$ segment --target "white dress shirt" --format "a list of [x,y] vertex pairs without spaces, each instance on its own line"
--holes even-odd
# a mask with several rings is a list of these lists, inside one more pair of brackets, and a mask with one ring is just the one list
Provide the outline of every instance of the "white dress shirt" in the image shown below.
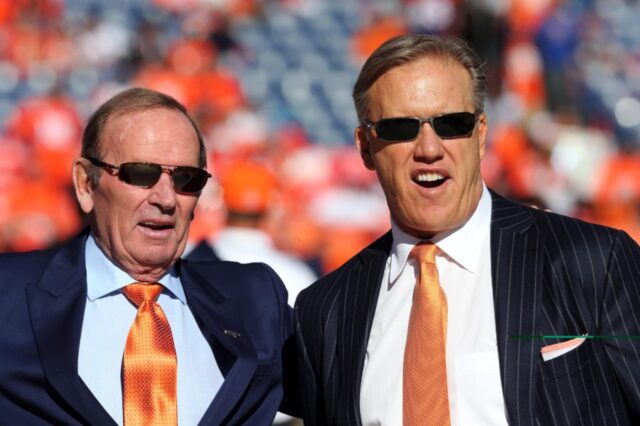
[[[121,365],[127,337],[138,309],[122,295],[121,288],[136,281],[106,258],[92,237],[88,236],[85,249],[87,276],[87,300],[81,334],[78,364],[79,375],[99,402],[119,425],[123,424],[123,409],[121,379]],[[163,309],[171,328],[177,357],[177,392],[178,424],[185,426],[198,424],[224,380],[215,360],[212,350],[202,334],[187,304],[182,284],[173,269],[159,281],[164,288],[157,301]]]
[[[446,235],[436,235],[433,240],[437,246],[436,262],[440,284],[446,294],[448,309],[448,322],[446,356],[447,377],[451,420],[451,425],[506,425],[507,421],[500,377],[491,276],[490,236],[491,197],[485,186],[480,201],[474,213],[462,227]],[[402,423],[403,360],[414,287],[420,269],[409,256],[413,247],[419,240],[405,233],[392,222],[393,245],[385,270],[368,344],[361,386],[360,406],[363,425],[385,425],[394,426]]]

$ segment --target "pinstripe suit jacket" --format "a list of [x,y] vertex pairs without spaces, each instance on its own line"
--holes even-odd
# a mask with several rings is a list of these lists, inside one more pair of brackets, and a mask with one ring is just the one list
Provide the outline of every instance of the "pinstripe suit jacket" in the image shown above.
[[[561,339],[541,338],[520,338],[516,336],[570,335],[615,336],[640,335],[640,247],[623,232],[522,206],[492,193],[491,251],[494,304],[502,387],[509,424],[516,425],[640,425],[640,340],[624,338],[588,339],[576,349],[545,363],[539,354],[542,346],[558,343]],[[301,293],[296,302],[296,334],[300,372],[300,386],[306,425],[360,425],[360,385],[367,344],[383,273],[392,242],[391,233],[387,233],[342,266]]]

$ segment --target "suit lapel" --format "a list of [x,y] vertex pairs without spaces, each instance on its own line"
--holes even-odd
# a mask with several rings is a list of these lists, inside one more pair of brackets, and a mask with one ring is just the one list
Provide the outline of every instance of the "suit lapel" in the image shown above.
[[491,240],[492,273],[498,347],[503,390],[509,423],[521,425],[531,425],[535,423],[534,408],[534,401],[537,376],[537,364],[542,343],[540,339],[526,338],[536,334],[536,324],[541,308],[543,241],[541,234],[535,230],[533,214],[525,208],[492,193],[493,203],[492,209]]
[[368,340],[375,311],[383,274],[392,243],[392,236],[390,231],[360,253],[358,257],[360,262],[357,267],[349,269],[344,273],[349,275],[345,278],[349,283],[344,289],[345,293],[338,317],[338,339],[337,343],[342,381],[340,385],[344,387],[344,395],[350,395],[346,398],[338,404],[350,404],[346,407],[347,419],[339,419],[351,424],[361,424],[360,413],[360,387]]
[[115,424],[111,418],[79,377],[77,367],[81,331],[87,294],[84,255],[85,233],[61,249],[54,257],[45,271],[41,280],[36,286],[27,287],[27,296],[30,317],[41,363],[45,376],[55,390],[68,404],[68,409],[76,412],[86,422],[92,424]]
[[[189,307],[197,321],[200,328],[209,344],[212,348],[217,361],[225,377],[224,382],[201,420],[201,424],[222,424],[249,385],[257,366],[257,354],[241,321],[242,316],[238,313],[244,308],[231,299],[226,298],[201,276],[183,263],[179,267],[181,279]],[[214,349],[220,345],[227,351],[230,357],[221,355],[219,350]],[[216,280],[234,279],[231,277],[216,277]]]

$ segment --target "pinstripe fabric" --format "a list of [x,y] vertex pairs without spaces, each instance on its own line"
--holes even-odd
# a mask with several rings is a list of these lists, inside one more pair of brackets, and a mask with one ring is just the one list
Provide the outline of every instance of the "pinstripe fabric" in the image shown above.
[[303,385],[301,395],[305,416],[305,425],[339,424],[344,425],[360,425],[359,400],[360,386],[367,342],[372,322],[385,263],[392,243],[391,232],[387,234],[364,250],[346,265],[323,278],[298,297],[296,304],[296,334],[300,357],[300,380]]
[[[605,336],[640,335],[640,248],[626,233],[518,205],[493,193],[491,236],[492,272],[497,335],[503,390],[509,423],[515,425],[640,425],[640,339],[588,339],[578,348],[550,361],[542,362],[540,348],[563,339],[522,338],[517,336],[568,335],[586,334]],[[387,233],[344,265],[301,293],[296,303],[296,328],[301,376],[301,391],[305,412],[305,425],[360,425],[359,391],[365,352],[385,263],[391,246],[391,234]]]

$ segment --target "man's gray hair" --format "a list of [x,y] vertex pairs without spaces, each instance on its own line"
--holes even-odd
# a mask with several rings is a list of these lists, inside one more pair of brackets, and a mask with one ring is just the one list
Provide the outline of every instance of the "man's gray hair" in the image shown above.
[[432,58],[455,61],[467,70],[471,78],[473,91],[472,95],[474,106],[478,111],[483,109],[487,91],[486,77],[482,69],[482,65],[479,57],[464,40],[454,37],[443,37],[431,35],[419,35],[413,34],[395,37],[387,41],[374,51],[363,66],[353,89],[353,98],[359,122],[363,123],[368,117],[370,110],[368,91],[375,82],[386,72],[396,67],[417,61],[424,58]]

